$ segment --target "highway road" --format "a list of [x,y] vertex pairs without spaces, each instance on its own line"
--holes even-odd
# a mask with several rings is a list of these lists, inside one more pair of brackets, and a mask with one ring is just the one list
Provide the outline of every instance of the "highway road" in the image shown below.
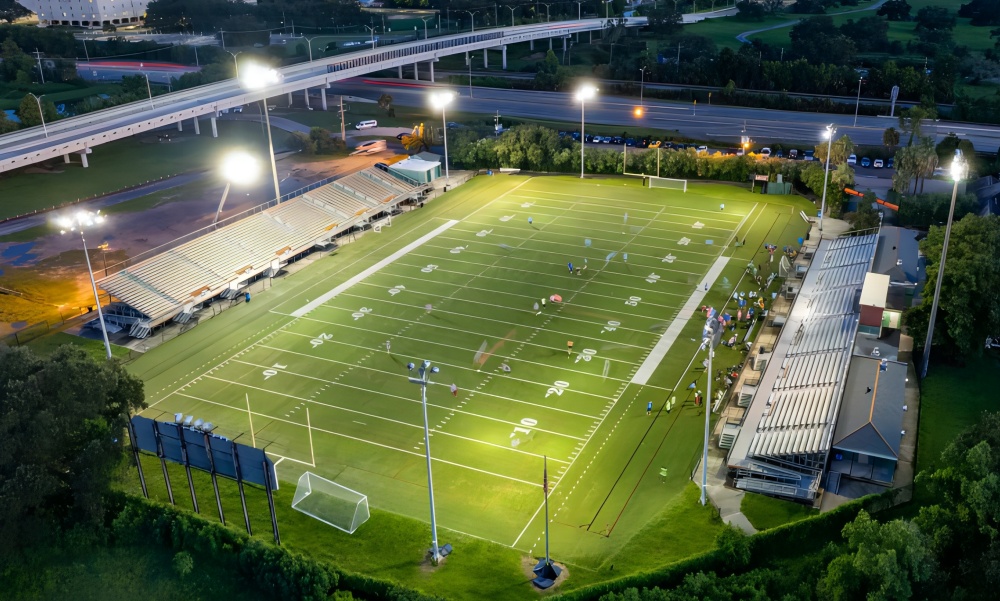
[[[717,146],[738,146],[742,130],[751,137],[755,149],[781,142],[786,147],[807,147],[821,142],[823,129],[833,122],[839,136],[847,133],[856,144],[880,146],[884,130],[891,126],[898,127],[898,120],[890,117],[859,116],[856,127],[854,115],[835,115],[725,106],[697,105],[657,100],[644,102],[644,116],[638,119],[632,115],[637,103],[634,98],[599,95],[597,99],[588,102],[586,108],[586,131],[595,134],[616,134],[619,127],[645,125],[651,129],[672,130],[692,139],[718,142]],[[579,105],[573,98],[572,93],[474,88],[470,99],[468,86],[456,86],[455,90],[459,95],[449,110],[493,115],[497,110],[503,116],[579,123]],[[384,92],[390,92],[398,106],[427,106],[428,91],[443,86],[411,80],[373,80],[382,83],[366,84],[355,80],[338,82],[333,93],[375,98]],[[977,149],[995,153],[1000,145],[1000,126],[935,121],[924,123],[924,133],[939,140],[951,132],[971,141]]]

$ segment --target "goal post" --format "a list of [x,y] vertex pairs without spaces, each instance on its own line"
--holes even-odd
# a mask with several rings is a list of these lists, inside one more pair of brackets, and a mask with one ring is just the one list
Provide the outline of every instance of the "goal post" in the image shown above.
[[687,188],[688,180],[682,179],[667,178],[652,176],[645,176],[647,181],[647,187],[652,188],[659,188],[679,190],[685,193],[687,192]]
[[310,472],[306,471],[299,478],[292,503],[292,508],[346,533],[351,534],[370,517],[367,497],[363,494],[354,491]]

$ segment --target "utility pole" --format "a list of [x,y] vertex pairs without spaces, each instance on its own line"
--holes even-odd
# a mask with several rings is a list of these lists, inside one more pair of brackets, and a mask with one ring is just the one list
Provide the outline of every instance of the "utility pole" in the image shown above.
[[341,129],[341,139],[346,143],[345,115],[344,107],[343,102],[343,96],[341,94],[339,103],[340,107]]
[[42,84],[45,84],[44,75],[42,64],[40,58],[40,53],[36,47],[35,53],[38,66],[39,72]]

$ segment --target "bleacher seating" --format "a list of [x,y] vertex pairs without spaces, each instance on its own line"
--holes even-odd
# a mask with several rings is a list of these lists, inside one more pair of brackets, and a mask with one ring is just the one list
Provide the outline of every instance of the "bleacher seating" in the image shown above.
[[423,188],[371,169],[343,178],[246,218],[238,220],[127,268],[99,281],[100,286],[119,301],[144,315],[142,333],[147,336],[151,329],[179,314],[186,320],[191,316],[185,308],[217,295],[261,273],[276,271],[273,262],[300,252],[349,228],[367,216],[390,209],[387,203],[401,200]]

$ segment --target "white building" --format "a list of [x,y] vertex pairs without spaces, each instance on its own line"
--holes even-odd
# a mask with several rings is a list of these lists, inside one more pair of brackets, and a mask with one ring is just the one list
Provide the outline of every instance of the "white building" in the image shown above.
[[99,28],[107,24],[121,26],[139,23],[144,16],[149,0],[16,0],[23,6],[36,14],[40,25],[52,25],[95,28]]

